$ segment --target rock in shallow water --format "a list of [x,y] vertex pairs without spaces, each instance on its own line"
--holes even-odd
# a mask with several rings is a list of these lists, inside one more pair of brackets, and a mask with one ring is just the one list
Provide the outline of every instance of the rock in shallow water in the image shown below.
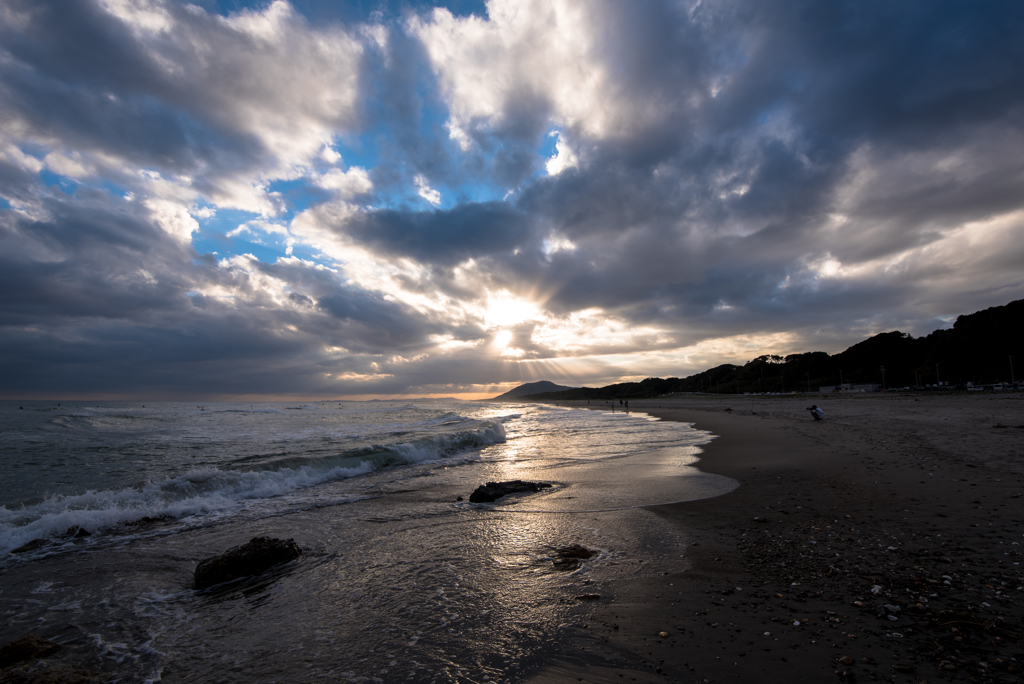
[[517,480],[504,482],[489,482],[477,488],[470,496],[469,501],[473,503],[492,502],[509,494],[524,492],[535,492],[552,486],[552,484]]
[[50,540],[44,539],[34,539],[19,547],[11,551],[11,553],[17,554],[29,552],[40,548],[48,544]]
[[553,564],[556,569],[565,570],[573,570],[579,566],[581,560],[590,558],[598,553],[588,549],[578,544],[573,544],[556,551]]
[[0,667],[5,667],[26,660],[43,658],[59,651],[63,648],[60,644],[32,635],[26,635],[0,647]]
[[194,575],[196,589],[204,589],[211,586],[243,577],[261,573],[277,564],[292,560],[301,555],[301,550],[293,539],[283,540],[264,536],[254,538],[246,544],[233,548],[218,556],[201,561],[197,566]]

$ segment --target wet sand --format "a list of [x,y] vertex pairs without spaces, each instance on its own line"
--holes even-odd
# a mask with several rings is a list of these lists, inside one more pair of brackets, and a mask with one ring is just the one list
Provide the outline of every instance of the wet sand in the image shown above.
[[[631,407],[666,419],[693,423],[720,436],[705,448],[699,468],[740,480],[740,488],[722,497],[652,508],[674,535],[683,535],[690,546],[674,571],[622,580],[600,597],[590,618],[530,682],[665,682],[922,681],[1017,682],[1024,671],[1024,578],[1021,571],[1024,513],[1024,395],[1013,395],[788,397],[705,396],[631,402]],[[814,402],[824,407],[827,419],[814,423],[804,408]]]

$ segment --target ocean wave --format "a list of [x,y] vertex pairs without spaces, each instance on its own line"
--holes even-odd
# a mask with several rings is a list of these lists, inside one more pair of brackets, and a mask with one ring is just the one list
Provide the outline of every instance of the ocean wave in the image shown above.
[[387,467],[426,462],[506,441],[506,434],[501,422],[482,421],[474,429],[431,435],[407,442],[367,447],[320,458],[287,458],[267,462],[250,470],[198,469],[175,477],[115,490],[88,491],[81,494],[52,496],[38,504],[14,509],[0,506],[0,553],[7,553],[35,539],[67,536],[69,532],[86,532],[92,535],[146,519],[165,520],[235,510],[246,500],[274,498],[327,482],[357,476]]

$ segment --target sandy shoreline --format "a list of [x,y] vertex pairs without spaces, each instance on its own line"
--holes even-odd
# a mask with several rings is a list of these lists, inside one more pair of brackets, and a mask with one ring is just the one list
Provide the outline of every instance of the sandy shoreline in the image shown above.
[[[689,422],[720,436],[705,448],[699,468],[738,479],[743,486],[726,496],[651,509],[690,540],[689,554],[676,572],[622,582],[599,601],[589,622],[530,682],[684,681],[689,682],[895,681],[1020,681],[1024,665],[1024,576],[1021,571],[1024,517],[1024,396],[1010,394],[999,396],[867,396],[838,398],[709,396],[631,402],[631,407],[665,419]],[[815,424],[804,409],[813,401],[826,407],[826,421]]]
[[[209,653],[239,658],[235,681],[279,681],[278,669],[310,682],[344,666],[336,681],[364,681],[370,673],[379,680],[400,662],[407,681],[626,682],[1021,681],[1024,587],[1021,569],[1024,519],[1024,395],[872,397],[837,398],[704,396],[630,403],[634,409],[719,435],[703,448],[699,469],[738,480],[740,488],[715,498],[668,505],[570,513],[526,510],[529,497],[501,512],[452,506],[478,484],[491,479],[559,479],[558,470],[532,460],[478,462],[464,470],[424,466],[415,484],[388,485],[386,470],[361,480],[365,488],[381,482],[379,495],[339,508],[315,508],[251,521],[243,519],[166,537],[154,536],[81,561],[69,554],[4,572],[7,591],[25,597],[65,568],[78,581],[117,576],[134,611],[133,597],[158,589],[183,607],[161,674],[165,681],[191,681]],[[196,561],[261,534],[297,540],[305,558],[267,586],[277,614],[251,635],[239,628],[254,619],[241,589],[230,603],[209,604],[189,588]],[[665,482],[644,457],[616,461],[595,488],[629,484],[644,502],[683,499],[681,485],[650,489]],[[425,606],[419,615],[453,619],[417,642],[425,623],[379,622],[400,593],[404,604]],[[552,567],[551,552],[574,542],[604,552],[570,574]],[[433,565],[391,539],[415,539],[420,530],[431,530]],[[436,647],[446,661],[427,667],[404,655]],[[361,631],[376,624],[372,644],[361,650],[344,629]],[[330,648],[301,650],[302,640],[315,645],[320,628],[334,630]],[[826,421],[814,423],[804,409],[813,401],[825,405]],[[46,637],[60,636],[68,618],[56,611]],[[12,638],[41,627],[15,621],[6,626]],[[417,582],[398,582],[392,567],[410,568]],[[446,587],[444,614],[435,615],[437,587]],[[249,656],[253,646],[277,655],[272,659]],[[448,571],[454,563],[475,585]],[[138,614],[124,622],[134,630]]]

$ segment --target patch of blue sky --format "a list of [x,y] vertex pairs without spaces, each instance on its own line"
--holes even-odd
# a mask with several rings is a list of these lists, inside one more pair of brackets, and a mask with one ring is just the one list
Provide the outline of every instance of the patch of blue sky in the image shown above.
[[552,128],[548,133],[543,136],[537,149],[538,155],[545,160],[549,159],[555,155],[557,151],[556,147],[560,136],[560,130],[556,128]]
[[44,167],[39,173],[40,179],[46,187],[51,187],[56,186],[69,195],[74,194],[79,184],[74,180],[65,176],[55,173]]
[[197,220],[202,228],[202,232],[211,235],[224,235],[251,221],[260,220],[260,215],[255,213],[236,209],[219,209],[214,216],[207,218],[198,217]]
[[276,245],[268,245],[250,241],[236,241],[238,249],[233,254],[250,254],[255,257],[260,261],[267,264],[271,264],[277,261],[279,257],[286,255],[283,249],[279,249]]
[[9,201],[4,197],[0,196],[0,210],[4,210],[11,209],[11,205]]
[[251,254],[263,263],[275,263],[279,257],[286,255],[286,246],[283,237],[279,242],[272,239],[278,236],[267,236],[262,233],[251,235],[245,234],[228,238],[221,235],[209,235],[201,231],[192,235],[192,246],[201,254],[208,254],[216,256],[218,260],[244,254]]
[[[486,0],[448,0],[444,1],[410,0],[286,0],[311,24],[319,26],[333,24],[352,26],[363,24],[390,23],[401,21],[410,12],[421,15],[429,14],[435,7],[444,7],[456,17],[476,16],[487,17]],[[269,0],[191,0],[190,4],[198,6],[212,14],[227,16],[248,11],[262,12],[270,4]]]
[[221,209],[211,218],[196,218],[202,229],[192,235],[192,246],[201,254],[215,254],[221,258],[247,253],[251,253],[261,261],[271,263],[286,253],[286,236],[278,233],[269,233],[254,227],[230,236],[228,234],[238,229],[241,225],[261,220],[259,214],[233,209]]
[[369,169],[373,168],[378,162],[378,152],[376,143],[377,133],[365,133],[357,137],[336,138],[331,147],[342,157],[336,165],[339,168],[347,169],[354,166]]
[[[484,0],[449,0],[445,2],[431,2],[423,0],[346,0],[342,2],[335,0],[290,0],[290,4],[311,21],[317,23],[325,22],[362,23],[373,21],[377,17],[388,19],[400,18],[407,8],[417,12],[429,11],[436,6],[446,7],[454,16],[467,16],[471,14],[486,16],[486,6]],[[261,11],[268,4],[266,0],[192,0],[194,4],[202,7],[209,12],[220,14],[224,16],[246,10]]]
[[323,254],[318,250],[301,242],[296,242],[293,246],[293,251],[291,255],[284,253],[278,255],[278,258],[284,256],[290,256],[334,268],[336,265],[336,261]]
[[128,189],[118,184],[108,180],[104,180],[99,183],[99,186],[111,193],[112,196],[124,198],[130,193]]
[[[256,214],[237,210],[221,210],[213,217],[208,219],[198,218],[201,229],[192,235],[192,246],[198,253],[213,255],[220,259],[249,253],[263,263],[274,263],[281,257],[291,256],[331,266],[332,262],[317,250],[301,242],[293,241],[290,256],[288,238],[284,232],[268,231],[261,228],[261,224],[288,225],[289,219],[279,216],[268,222]],[[228,236],[242,225],[248,225],[247,229]]]
[[[471,203],[484,203],[494,201],[503,201],[509,194],[510,188],[499,187],[490,183],[464,183],[447,195],[442,192],[442,203],[439,208],[449,209],[460,204]],[[445,201],[446,197],[451,199]]]

